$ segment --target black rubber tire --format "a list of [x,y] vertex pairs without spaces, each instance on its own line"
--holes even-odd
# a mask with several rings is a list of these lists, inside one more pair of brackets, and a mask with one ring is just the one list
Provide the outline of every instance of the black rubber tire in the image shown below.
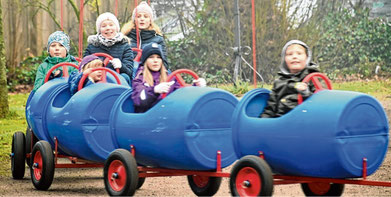
[[202,177],[204,178],[208,178],[208,181],[206,185],[202,187],[201,187],[195,183],[194,178],[197,175],[188,175],[187,178],[189,185],[194,194],[198,196],[212,196],[217,193],[221,184],[222,178],[220,177]]
[[139,177],[138,179],[138,183],[136,189],[140,189],[144,183],[146,179],[145,177]]
[[11,170],[13,179],[23,179],[25,171],[25,159],[26,155],[25,150],[25,137],[23,132],[19,131],[18,131],[13,134],[12,142],[11,165]]
[[[50,144],[47,141],[41,140],[34,145],[32,152],[32,166],[30,167],[30,171],[32,182],[36,189],[41,190],[47,190],[51,185],[53,181],[54,175],[54,168],[55,168],[53,151]],[[37,159],[41,156],[42,161],[42,165],[40,166],[36,166],[35,161],[36,157]],[[40,173],[37,172],[40,171]]]
[[[231,171],[230,180],[230,189],[232,196],[240,196],[238,189],[248,188],[256,184],[249,181],[250,186],[246,186],[238,185],[236,183],[237,178],[243,178],[238,176],[239,172],[243,172],[241,170],[249,169],[256,174],[258,174],[260,182],[260,187],[258,192],[255,188],[256,194],[251,195],[258,196],[272,196],[273,192],[273,175],[271,170],[268,164],[262,159],[256,156],[249,155],[240,159],[233,167]],[[248,191],[254,192],[253,188]]]
[[[128,150],[122,149],[115,149],[109,156],[104,165],[104,180],[105,188],[107,192],[110,196],[133,196],[136,190],[139,182],[137,163],[133,156]],[[116,163],[120,162],[121,164],[125,169],[125,175],[124,173],[126,179],[125,184],[124,184],[122,189],[118,191],[117,191],[111,187],[110,181],[112,177],[112,174],[109,175],[109,169],[111,165],[113,162]],[[119,176],[120,178],[124,178],[120,175]]]
[[[38,140],[34,134],[31,128],[27,127],[26,132],[26,139],[25,137],[26,144],[26,148],[25,153],[28,154],[32,152],[32,148]],[[33,157],[27,158],[26,156],[26,163],[30,168],[31,166],[31,158]]]
[[[302,183],[301,186],[303,193],[307,196],[340,196],[343,194],[344,188],[345,185],[343,184],[330,183],[330,187],[328,191],[320,192],[313,191],[310,187],[309,184],[312,184],[310,183]],[[317,183],[312,183],[314,184],[316,184]]]

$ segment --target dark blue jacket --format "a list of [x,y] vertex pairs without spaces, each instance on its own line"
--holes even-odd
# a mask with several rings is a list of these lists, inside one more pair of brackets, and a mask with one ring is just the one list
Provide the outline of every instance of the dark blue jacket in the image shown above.
[[[167,59],[166,46],[164,42],[164,38],[156,33],[154,30],[140,30],[140,48],[142,48],[147,44],[152,43],[156,43],[162,46],[162,48],[163,54],[165,59]],[[137,48],[137,37],[136,30],[134,29],[132,29],[126,36],[130,38],[131,42],[131,48]],[[137,52],[135,50],[133,56],[135,57],[137,56]]]
[[[83,75],[83,72],[73,71],[70,75],[68,79],[68,83],[70,90],[71,95],[74,95],[78,90],[78,86],[81,79]],[[92,84],[94,83],[88,79],[88,76],[84,82],[83,87],[85,87]]]
[[[105,53],[110,55],[114,58],[117,58],[121,60],[122,66],[120,70],[120,73],[126,73],[132,80],[133,64],[133,59],[134,59],[132,51],[130,46],[125,37],[122,41],[118,42],[112,46],[111,47],[107,47],[101,44],[98,40],[96,35],[93,35],[88,38],[89,43],[84,53],[83,57],[96,53]],[[106,67],[115,70],[110,62]]]

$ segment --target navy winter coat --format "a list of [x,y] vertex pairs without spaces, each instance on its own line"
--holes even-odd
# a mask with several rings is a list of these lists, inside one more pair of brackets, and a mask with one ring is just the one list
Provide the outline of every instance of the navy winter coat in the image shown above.
[[[134,59],[132,50],[126,38],[110,47],[107,47],[99,43],[98,39],[94,39],[96,35],[88,37],[89,43],[87,47],[83,56],[83,57],[96,53],[105,53],[110,55],[114,58],[117,58],[121,60],[122,66],[120,70],[120,73],[126,73],[132,80],[133,64],[133,59]],[[106,67],[115,70],[110,62]],[[91,40],[90,37],[92,38]]]
[[[163,59],[167,59],[166,46],[164,42],[164,38],[156,33],[156,31],[152,30],[140,30],[140,48],[142,48],[147,44],[152,43],[156,43],[162,46],[162,48],[163,54],[165,58]],[[126,36],[130,38],[131,42],[131,48],[137,48],[137,37],[136,30],[134,29],[132,29]],[[134,51],[134,57],[136,57],[138,52]]]

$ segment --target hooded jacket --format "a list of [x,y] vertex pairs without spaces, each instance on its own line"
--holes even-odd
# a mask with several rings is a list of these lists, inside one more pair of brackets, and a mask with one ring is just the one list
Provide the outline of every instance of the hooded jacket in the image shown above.
[[[295,87],[296,83],[300,82],[309,74],[315,72],[319,72],[318,68],[311,61],[312,54],[309,48],[306,44],[301,41],[297,40],[291,40],[284,46],[281,55],[282,56],[280,70],[278,79],[274,82],[273,87],[268,100],[267,105],[264,110],[260,117],[264,118],[279,117],[288,112],[298,105],[298,96],[299,92]],[[306,67],[301,71],[297,73],[290,73],[285,61],[285,53],[288,47],[293,44],[297,44],[301,45],[306,49],[307,55]],[[309,91],[301,92],[304,100],[313,94],[316,90],[314,85],[310,82],[308,86]]]
[[[37,70],[35,79],[34,86],[33,90],[35,91],[44,84],[44,80],[47,73],[51,68],[57,64],[65,62],[68,62],[78,65],[78,63],[74,57],[68,54],[66,57],[62,58],[58,57],[54,57],[48,56],[39,66]],[[68,68],[68,72],[69,74],[73,72],[73,71],[77,71],[77,69],[72,67],[66,67]],[[61,70],[62,72],[62,67],[58,67],[54,72],[58,70]]]

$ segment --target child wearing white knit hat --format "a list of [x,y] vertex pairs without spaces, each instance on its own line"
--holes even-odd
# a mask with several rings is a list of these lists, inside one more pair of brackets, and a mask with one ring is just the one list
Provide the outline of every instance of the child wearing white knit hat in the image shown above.
[[87,40],[88,41],[88,45],[85,51],[84,56],[91,55],[95,53],[105,53],[113,57],[113,58],[107,66],[109,68],[115,70],[119,69],[120,73],[130,85],[131,81],[133,68],[133,53],[126,37],[120,32],[119,33],[120,27],[118,20],[114,14],[107,12],[98,16],[96,23],[96,28],[97,34],[89,36]]

